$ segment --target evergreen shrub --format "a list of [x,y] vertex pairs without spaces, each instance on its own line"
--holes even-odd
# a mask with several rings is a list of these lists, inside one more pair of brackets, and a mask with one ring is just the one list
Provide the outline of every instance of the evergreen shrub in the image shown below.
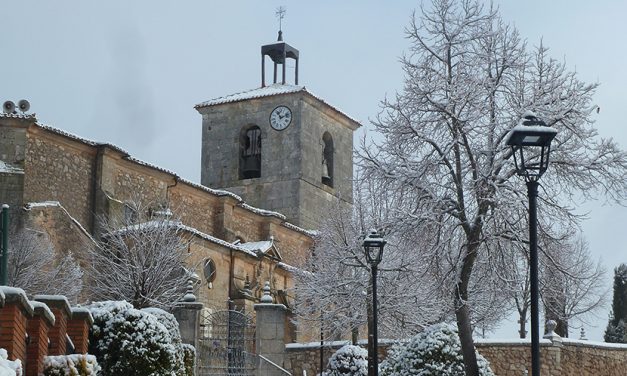
[[325,376],[367,376],[368,372],[368,354],[366,350],[358,346],[350,345],[345,345],[334,353],[329,360],[327,366],[327,370],[322,374]]
[[[408,375],[425,376],[465,376],[461,347],[456,326],[444,323],[429,326],[422,332],[411,338],[408,342],[399,344],[392,347],[387,357],[380,367],[380,376],[404,376]],[[479,369],[479,376],[494,376],[486,359],[478,353],[476,353]]]

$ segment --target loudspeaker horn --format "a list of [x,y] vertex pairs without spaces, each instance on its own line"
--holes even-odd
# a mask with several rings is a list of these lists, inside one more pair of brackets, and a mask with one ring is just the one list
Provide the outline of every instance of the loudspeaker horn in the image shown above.
[[10,101],[5,101],[3,104],[3,112],[8,114],[16,112],[15,111],[15,106],[14,102]]
[[28,111],[30,108],[30,104],[28,100],[23,99],[18,102],[18,106],[19,110],[23,113]]

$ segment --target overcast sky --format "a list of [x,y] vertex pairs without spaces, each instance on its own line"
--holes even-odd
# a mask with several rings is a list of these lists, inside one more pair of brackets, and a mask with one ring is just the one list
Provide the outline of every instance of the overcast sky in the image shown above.
[[[285,41],[300,50],[300,80],[309,90],[360,121],[368,128],[368,121],[377,114],[379,100],[401,88],[403,78],[398,58],[408,47],[404,29],[419,1],[258,1],[70,1],[2,0],[3,17],[0,23],[0,101],[28,99],[39,121],[93,140],[116,144],[138,158],[171,170],[188,179],[199,182],[200,171],[201,119],[192,106],[202,101],[258,87],[260,83],[260,46],[275,41],[278,23],[273,12],[280,4],[287,7],[287,15],[283,22]],[[531,45],[538,45],[541,39],[555,58],[562,59],[586,81],[602,83],[595,98],[602,110],[596,117],[600,136],[615,138],[623,149],[627,148],[627,132],[624,113],[627,108],[627,45],[624,38],[627,33],[627,2],[623,0],[585,1],[552,0],[501,1],[496,1],[505,20],[516,25]],[[613,267],[627,260],[627,208],[596,203],[583,204],[581,211],[590,213],[583,227],[594,255],[601,258],[608,269],[607,284],[611,288]],[[608,307],[600,316],[597,329],[586,327],[589,338],[600,340],[607,320]],[[516,325],[510,325],[502,333],[516,335]]]

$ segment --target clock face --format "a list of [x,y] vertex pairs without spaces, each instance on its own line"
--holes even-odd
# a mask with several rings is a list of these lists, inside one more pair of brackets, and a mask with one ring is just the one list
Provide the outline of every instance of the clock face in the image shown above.
[[278,130],[283,130],[287,128],[290,124],[292,120],[292,112],[288,107],[284,106],[278,106],[271,112],[270,117],[270,124],[273,129]]

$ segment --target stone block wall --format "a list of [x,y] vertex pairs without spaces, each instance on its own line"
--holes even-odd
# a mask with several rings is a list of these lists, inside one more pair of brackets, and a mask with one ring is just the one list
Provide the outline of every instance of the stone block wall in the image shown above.
[[24,185],[24,202],[37,202],[54,200],[61,202],[73,218],[77,219],[85,228],[89,229],[93,226],[92,203],[92,195],[94,180],[94,170],[95,152],[86,146],[68,139],[60,135],[47,134],[41,138],[36,132],[28,135],[28,141],[26,153]]
[[[541,372],[542,376],[561,376],[566,375],[589,376],[622,376],[627,375],[627,344],[611,344],[588,341],[556,338],[557,340],[540,339]],[[531,353],[529,340],[500,341],[496,340],[477,340],[475,344],[477,351],[487,359],[496,376],[523,376],[526,369],[531,375]],[[293,375],[303,375],[303,370],[309,375],[314,375],[320,373],[320,343],[313,342],[305,344],[295,343],[286,345],[285,368],[291,371]],[[323,350],[323,364],[326,369],[328,359],[333,353],[348,342],[325,342]],[[383,360],[391,343],[379,343],[379,360]],[[366,344],[360,344],[365,348]]]
[[[549,376],[571,375],[586,376],[612,376],[627,375],[627,345],[613,344],[579,340],[562,339],[558,337],[554,342],[543,338],[540,344],[541,374]],[[529,375],[531,376],[531,354],[529,341],[486,341],[476,341],[476,348],[490,363],[492,369],[497,376],[521,376],[525,370],[529,370]]]
[[0,172],[0,197],[4,198],[2,204],[8,204],[10,207],[10,217],[14,217],[15,214],[23,204],[22,200],[22,196],[24,180],[24,173],[18,173]]

